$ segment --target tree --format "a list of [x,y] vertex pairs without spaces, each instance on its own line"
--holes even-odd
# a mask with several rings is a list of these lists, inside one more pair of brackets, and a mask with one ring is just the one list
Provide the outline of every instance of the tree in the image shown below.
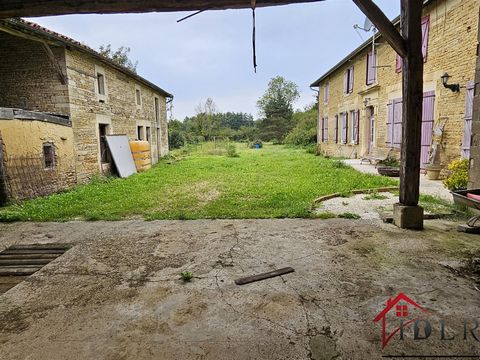
[[103,56],[111,60],[117,64],[126,68],[130,70],[136,74],[136,70],[138,63],[138,61],[133,62],[128,56],[130,52],[130,48],[122,46],[115,51],[111,50],[111,44],[105,45],[107,46],[101,45],[99,48],[99,53]]
[[298,86],[293,82],[287,80],[280,76],[278,76],[271,79],[267,89],[263,96],[257,102],[257,107],[259,108],[260,114],[263,118],[259,125],[261,137],[266,141],[274,139],[280,140],[291,130],[294,125],[292,120],[293,116],[293,106],[295,102],[299,97]]

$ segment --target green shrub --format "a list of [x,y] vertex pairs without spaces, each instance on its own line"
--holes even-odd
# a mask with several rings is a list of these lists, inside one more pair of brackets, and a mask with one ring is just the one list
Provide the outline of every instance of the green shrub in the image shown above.
[[190,282],[193,277],[193,273],[189,271],[184,271],[180,273],[181,279],[185,282]]
[[460,160],[455,160],[451,162],[448,166],[448,170],[450,170],[450,175],[442,182],[448,189],[452,191],[466,188],[468,184],[469,168],[469,159],[462,159]]
[[286,144],[303,146],[311,144],[315,144],[317,139],[317,132],[316,128],[308,129],[300,127],[296,127],[289,132],[285,138],[285,142]]
[[336,168],[342,169],[347,168],[350,166],[346,164],[346,163],[341,160],[336,160],[334,161],[333,161],[332,165],[335,169]]
[[396,158],[392,157],[388,157],[386,160],[380,161],[379,160],[379,164],[384,165],[382,166],[393,167],[399,167],[399,162]]
[[359,219],[362,217],[358,215],[353,213],[347,212],[343,213],[338,215],[339,218],[350,219]]
[[231,143],[227,145],[226,149],[226,153],[228,157],[239,157],[239,155],[236,149],[236,145]]
[[282,145],[283,143],[283,141],[278,139],[272,139],[271,141],[272,145]]

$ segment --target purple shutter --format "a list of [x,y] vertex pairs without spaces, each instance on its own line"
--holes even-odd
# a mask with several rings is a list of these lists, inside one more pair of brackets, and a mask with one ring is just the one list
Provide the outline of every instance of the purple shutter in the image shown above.
[[426,165],[429,161],[429,156],[430,150],[432,143],[434,116],[435,92],[433,91],[423,93],[422,120],[421,143],[421,168],[424,169]]
[[354,144],[357,145],[359,144],[359,126],[360,112],[358,109],[355,114],[355,122],[354,127],[355,125],[354,136]]
[[422,18],[422,53],[424,62],[428,61],[427,60],[428,49],[429,33],[429,16],[426,16]]
[[321,140],[323,143],[324,137],[324,118],[322,117],[320,121]]
[[348,86],[349,74],[349,70],[347,69],[344,74],[344,93],[347,94],[348,92],[348,88],[349,84]]
[[327,82],[325,83],[324,94],[324,103],[327,103],[328,102],[329,94],[329,83]]
[[325,117],[324,128],[325,139],[323,140],[326,142],[328,142],[328,117]]
[[388,110],[387,127],[386,142],[389,147],[393,147],[393,113],[394,109],[393,105],[393,101],[389,101],[388,106]]
[[335,115],[335,143],[338,143],[338,134],[339,122],[338,115]]
[[367,55],[367,80],[366,85],[370,85],[374,83],[376,79],[376,54],[373,52],[369,52]]
[[403,108],[402,104],[402,100],[401,98],[399,99],[395,99],[393,103],[394,108],[393,111],[393,147],[397,148],[401,148],[402,138],[402,114]]
[[462,145],[462,157],[468,159],[470,158],[470,152],[472,133],[471,129],[472,127],[473,110],[474,88],[474,83],[470,81],[467,85],[466,100],[465,116],[464,123],[464,133]]
[[348,135],[348,114],[349,113],[346,112],[342,113],[342,144],[346,144],[347,143]]
[[397,53],[396,60],[396,72],[398,73],[402,72],[403,62],[403,58],[399,55]]
[[348,88],[348,92],[351,93],[353,92],[354,76],[354,68],[355,67],[351,66],[349,71]]

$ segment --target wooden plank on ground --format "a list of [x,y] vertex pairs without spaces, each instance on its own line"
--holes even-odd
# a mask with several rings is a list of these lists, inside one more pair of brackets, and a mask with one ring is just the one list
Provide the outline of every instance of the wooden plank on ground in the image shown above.
[[265,279],[274,277],[294,272],[294,269],[290,267],[286,267],[273,271],[264,273],[246,277],[237,279],[236,278],[235,283],[238,285],[242,285],[258,281],[265,280]]

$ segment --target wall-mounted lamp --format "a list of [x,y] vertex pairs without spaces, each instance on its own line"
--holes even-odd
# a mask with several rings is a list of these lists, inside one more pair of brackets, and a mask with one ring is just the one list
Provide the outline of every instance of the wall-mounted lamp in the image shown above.
[[446,88],[450,89],[453,92],[460,92],[460,85],[458,84],[448,84],[448,81],[450,77],[447,72],[442,76],[441,77],[443,86]]

